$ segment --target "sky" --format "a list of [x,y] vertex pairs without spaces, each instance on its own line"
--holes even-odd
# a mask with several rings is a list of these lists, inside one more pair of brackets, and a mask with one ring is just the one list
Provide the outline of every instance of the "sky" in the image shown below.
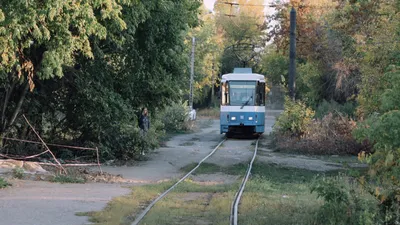
[[216,0],[203,0],[205,5],[207,8],[208,9],[213,10],[213,7]]

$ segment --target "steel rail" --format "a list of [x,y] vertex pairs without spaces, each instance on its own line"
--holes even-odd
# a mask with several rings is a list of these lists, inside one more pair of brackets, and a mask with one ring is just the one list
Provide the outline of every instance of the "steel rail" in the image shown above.
[[172,190],[180,183],[183,181],[190,175],[207,159],[216,152],[216,150],[227,140],[225,139],[224,139],[205,157],[199,162],[195,168],[194,168],[184,176],[177,182],[167,190],[149,204],[144,211],[143,211],[136,217],[134,221],[131,225],[136,225],[140,223],[145,216],[156,203],[160,200]]
[[243,180],[238,192],[236,193],[235,198],[232,205],[231,209],[230,222],[231,225],[237,225],[238,223],[238,206],[240,202],[241,197],[248,179],[250,175],[253,163],[257,154],[258,145],[259,139],[257,139],[253,156],[251,162],[250,162],[247,170],[246,175],[243,179]]

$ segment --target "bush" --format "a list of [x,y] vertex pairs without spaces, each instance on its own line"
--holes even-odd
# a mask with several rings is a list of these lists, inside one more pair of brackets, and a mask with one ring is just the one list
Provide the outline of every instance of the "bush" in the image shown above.
[[330,113],[336,114],[339,113],[349,117],[354,118],[357,105],[353,102],[347,102],[343,104],[340,104],[333,100],[329,101],[323,100],[318,106],[316,109],[315,117],[321,119],[326,115]]
[[373,198],[363,191],[362,187],[355,182],[353,178],[342,175],[334,177],[317,177],[311,186],[311,193],[315,192],[319,198],[324,200],[323,206],[318,210],[315,219],[315,224],[332,225],[340,224],[343,225],[347,224],[350,225],[369,225],[376,224],[378,218],[376,213],[377,209]]
[[161,115],[161,119],[165,129],[168,132],[174,132],[185,131],[190,129],[188,118],[189,108],[186,101],[184,102],[174,102],[170,105],[165,108],[160,115]]
[[150,119],[150,128],[145,136],[140,135],[140,129],[135,123],[134,125],[128,124],[122,124],[118,127],[116,127],[106,132],[110,134],[109,139],[103,140],[102,151],[103,158],[110,158],[122,160],[126,160],[125,161],[133,159],[137,160],[142,158],[141,153],[146,153],[158,147],[159,145],[159,140],[164,134],[164,127],[161,121],[158,116],[155,116]]
[[385,75],[385,80],[388,86],[381,97],[380,112],[370,115],[366,120],[359,123],[357,129],[354,130],[353,135],[360,141],[368,141],[373,144],[374,149],[374,153],[371,155],[364,153],[360,154],[360,159],[368,163],[370,167],[369,174],[365,178],[366,182],[365,189],[370,192],[379,200],[379,205],[382,221],[386,224],[400,224],[400,138],[400,106],[400,82],[399,78],[400,74],[400,65],[389,67],[389,71]]
[[12,185],[7,182],[7,181],[0,177],[0,189],[5,188],[8,186]]
[[274,130],[281,133],[289,133],[294,136],[299,137],[303,135],[306,131],[307,127],[311,122],[314,115],[314,111],[306,106],[305,104],[299,101],[293,101],[286,96],[284,107],[285,107],[284,111],[278,118],[275,125]]
[[13,177],[18,179],[22,179],[24,175],[24,171],[21,167],[17,167],[12,170]]
[[339,114],[334,114],[330,113],[321,119],[315,119],[309,123],[305,132],[300,139],[284,133],[276,134],[275,137],[275,144],[279,151],[289,151],[300,152],[308,154],[331,155],[356,155],[362,151],[370,152],[370,146],[366,143],[359,144],[352,134],[353,129],[357,126],[354,120],[346,116]]

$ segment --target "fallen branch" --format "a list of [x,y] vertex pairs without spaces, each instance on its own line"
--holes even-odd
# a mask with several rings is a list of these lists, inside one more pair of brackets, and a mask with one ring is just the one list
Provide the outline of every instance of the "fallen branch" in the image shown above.
[[[90,163],[88,164],[62,164],[62,166],[67,167],[79,167],[83,166],[81,167],[90,166],[98,166],[98,164],[96,163]],[[40,165],[47,165],[57,167],[59,166],[53,163],[37,163]]]
[[21,160],[33,158],[37,157],[46,153],[50,151],[48,150],[47,150],[43,152],[38,154],[25,157],[19,157],[21,158],[9,156],[2,154],[0,154],[0,158],[1,157],[17,160]]
[[[74,149],[87,150],[97,151],[97,148],[89,148],[85,147],[71,146],[66,145],[52,144],[46,144],[49,146],[61,147]],[[1,139],[16,141],[28,143],[39,144],[44,144],[41,142],[39,142],[28,140],[19,139],[15,138],[10,138],[4,137]]]
[[48,151],[52,156],[62,170],[67,174],[67,172],[61,164],[56,158],[54,154],[52,152],[47,145],[33,127],[25,116],[24,114],[23,116],[27,123],[43,144]]

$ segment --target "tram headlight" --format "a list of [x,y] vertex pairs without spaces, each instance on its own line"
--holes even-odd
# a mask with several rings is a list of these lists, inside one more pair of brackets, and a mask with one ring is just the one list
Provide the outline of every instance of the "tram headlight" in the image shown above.
[[236,120],[236,117],[232,116],[234,117],[231,117],[231,120]]
[[252,121],[253,119],[253,117],[249,117],[248,120]]

